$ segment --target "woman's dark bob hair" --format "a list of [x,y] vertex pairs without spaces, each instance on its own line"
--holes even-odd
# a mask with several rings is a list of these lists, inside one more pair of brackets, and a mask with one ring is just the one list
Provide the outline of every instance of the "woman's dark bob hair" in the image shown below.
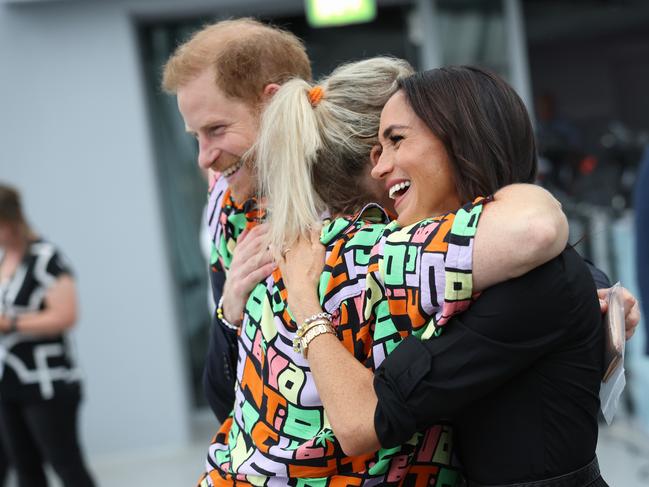
[[479,196],[486,196],[511,183],[529,183],[535,180],[537,165],[537,154],[533,131],[528,113],[522,101],[513,88],[498,76],[484,69],[468,66],[457,66],[434,69],[414,74],[400,80],[399,85],[413,111],[443,143],[448,154],[459,196],[462,202],[468,202]]

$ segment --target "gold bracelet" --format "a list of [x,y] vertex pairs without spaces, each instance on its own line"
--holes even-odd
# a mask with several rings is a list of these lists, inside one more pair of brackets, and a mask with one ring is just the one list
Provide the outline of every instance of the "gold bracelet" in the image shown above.
[[302,353],[305,358],[307,358],[309,345],[312,340],[321,335],[328,334],[336,335],[336,331],[331,324],[318,324],[308,330],[302,338],[301,343]]
[[324,318],[320,318],[309,322],[305,321],[298,329],[297,332],[298,337],[302,337],[312,328],[320,324],[327,324],[332,326],[331,320]]
[[304,357],[306,358],[309,343],[316,337],[323,334],[328,333],[336,335],[335,329],[330,321],[324,318],[321,318],[309,323],[305,323],[299,328],[293,341],[293,348],[295,352],[301,352]]

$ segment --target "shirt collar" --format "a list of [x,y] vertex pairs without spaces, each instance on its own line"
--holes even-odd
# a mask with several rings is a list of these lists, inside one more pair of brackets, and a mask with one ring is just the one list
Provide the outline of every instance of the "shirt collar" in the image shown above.
[[368,223],[381,224],[388,224],[390,220],[389,216],[385,210],[381,206],[376,203],[369,203],[353,216],[342,217],[331,220],[325,220],[320,240],[323,245],[327,245],[352,228],[361,220]]

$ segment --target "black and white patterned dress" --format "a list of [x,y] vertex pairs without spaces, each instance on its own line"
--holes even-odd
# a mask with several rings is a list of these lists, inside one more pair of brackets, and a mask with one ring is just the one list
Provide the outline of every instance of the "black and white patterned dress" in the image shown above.
[[[35,335],[16,332],[0,334],[0,397],[4,400],[30,400],[51,399],[56,394],[79,394],[80,371],[76,363],[75,355],[71,339],[66,332],[53,335]],[[37,312],[44,309],[46,291],[60,276],[71,273],[70,267],[55,247],[49,242],[39,239],[30,242],[24,257],[12,277],[0,282],[0,314],[21,316],[21,314]],[[0,249],[0,262],[4,256]]]

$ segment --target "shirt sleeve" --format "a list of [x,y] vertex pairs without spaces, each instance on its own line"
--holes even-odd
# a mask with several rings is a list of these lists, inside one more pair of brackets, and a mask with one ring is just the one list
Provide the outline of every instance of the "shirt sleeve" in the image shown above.
[[450,317],[466,309],[471,302],[473,285],[472,271],[473,261],[473,243],[478,223],[484,205],[488,200],[481,198],[467,205],[457,212],[422,221],[400,229],[394,224],[389,225],[379,245],[378,278],[384,288],[392,320],[398,329],[412,329],[413,334],[422,338],[429,338],[438,332],[438,327],[447,322]]
[[63,275],[68,275],[73,276],[73,272],[68,260],[56,249],[47,263],[46,270],[48,275],[55,279]]
[[603,289],[611,287],[611,283],[609,278],[606,273],[597,267],[588,259],[584,259],[585,263],[586,263],[595,283],[597,289]]
[[203,387],[204,393],[210,407],[220,422],[224,421],[232,411],[235,399],[236,363],[238,357],[237,336],[235,332],[224,327],[218,322],[218,318],[214,315],[211,327],[210,338],[203,376]]
[[[572,295],[571,287],[563,277],[566,272],[566,260],[561,256],[521,277],[497,285],[485,291],[468,311],[451,319],[447,330],[434,340],[420,340],[412,336],[403,341],[376,371],[374,385],[378,400],[375,416],[375,428],[382,447],[392,447],[407,441],[415,432],[424,430],[439,420],[451,418],[469,404],[491,392],[535,361],[558,343],[567,332],[567,327],[559,325],[560,317],[572,312],[565,303],[581,305]],[[593,292],[592,319],[598,320],[598,306]],[[584,268],[582,279],[590,279]]]

